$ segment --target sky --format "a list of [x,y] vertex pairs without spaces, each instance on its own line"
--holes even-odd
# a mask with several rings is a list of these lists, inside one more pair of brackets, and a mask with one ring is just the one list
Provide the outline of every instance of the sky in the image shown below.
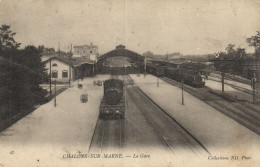
[[141,54],[147,51],[151,51],[156,54],[163,54],[177,52],[184,54],[205,54],[225,51],[225,47],[230,43],[234,44],[238,47],[246,48],[246,52],[253,52],[253,48],[248,46],[246,38],[256,35],[256,31],[260,31],[260,0],[159,0],[64,0],[0,0],[0,25],[4,24],[11,25],[12,31],[16,32],[16,41],[22,43],[22,47],[29,45],[43,45],[47,47],[53,47],[57,49],[59,45],[62,50],[67,51],[70,44],[75,45],[82,45],[92,43],[99,46],[99,53],[102,54],[114,49],[117,45],[122,44],[127,48]]

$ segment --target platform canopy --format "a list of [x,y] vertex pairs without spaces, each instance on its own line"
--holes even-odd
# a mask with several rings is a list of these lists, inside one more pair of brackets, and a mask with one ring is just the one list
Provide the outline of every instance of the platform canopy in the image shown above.
[[126,50],[124,45],[118,45],[115,49],[104,54],[99,57],[98,58],[97,63],[98,65],[102,65],[103,63],[107,58],[120,56],[127,57],[128,57],[133,61],[140,63],[143,63],[144,61],[144,57],[137,53],[127,49]]

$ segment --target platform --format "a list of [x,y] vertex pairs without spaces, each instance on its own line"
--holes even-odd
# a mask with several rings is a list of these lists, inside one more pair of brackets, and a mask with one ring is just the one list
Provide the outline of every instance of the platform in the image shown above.
[[[245,154],[248,149],[250,150],[250,155],[255,158],[259,158],[260,148],[260,136],[251,131],[213,108],[202,101],[199,100],[193,96],[185,92],[184,93],[184,105],[182,105],[181,89],[167,83],[156,77],[151,75],[141,76],[134,75],[130,75],[136,85],[145,93],[155,102],[162,108],[165,110],[185,128],[199,140],[208,150],[212,155],[216,155],[229,156],[234,154],[239,155]],[[159,82],[159,87],[157,87],[157,78]]]

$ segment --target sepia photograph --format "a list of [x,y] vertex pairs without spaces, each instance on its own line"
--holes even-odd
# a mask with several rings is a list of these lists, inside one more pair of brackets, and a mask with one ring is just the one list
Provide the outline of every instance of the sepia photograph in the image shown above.
[[0,0],[0,167],[128,167],[259,167],[260,159],[260,0],[89,0]]

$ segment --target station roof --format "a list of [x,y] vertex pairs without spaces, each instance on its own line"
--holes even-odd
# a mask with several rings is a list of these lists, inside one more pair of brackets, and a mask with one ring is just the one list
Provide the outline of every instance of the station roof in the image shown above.
[[55,59],[65,63],[73,67],[79,66],[83,64],[95,64],[96,62],[85,57],[74,58],[68,57],[60,57],[54,56],[56,57],[49,58],[48,60],[44,61],[44,63],[49,62],[47,61]]
[[119,45],[115,47],[117,48],[104,54],[98,57],[98,62],[101,62],[106,59],[112,57],[120,56],[127,57],[134,59],[142,60],[143,62],[143,56],[142,56],[139,54],[133,51],[126,49],[124,45]]

